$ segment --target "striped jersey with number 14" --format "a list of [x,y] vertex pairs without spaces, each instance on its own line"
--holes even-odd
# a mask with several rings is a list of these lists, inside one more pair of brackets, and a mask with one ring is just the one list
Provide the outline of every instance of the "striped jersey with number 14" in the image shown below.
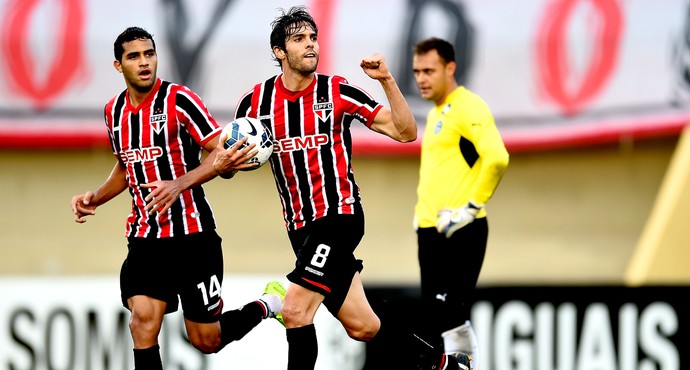
[[173,180],[199,166],[204,145],[220,132],[220,127],[208,111],[201,98],[187,87],[158,79],[155,86],[144,102],[133,108],[126,90],[109,101],[105,107],[105,119],[113,152],[125,168],[129,190],[133,198],[132,209],[127,219],[126,237],[152,237],[163,238],[215,229],[215,220],[209,203],[201,186],[189,189],[181,193],[178,201],[163,215],[149,215],[144,209],[146,203],[144,199],[152,191],[139,185],[159,180]]

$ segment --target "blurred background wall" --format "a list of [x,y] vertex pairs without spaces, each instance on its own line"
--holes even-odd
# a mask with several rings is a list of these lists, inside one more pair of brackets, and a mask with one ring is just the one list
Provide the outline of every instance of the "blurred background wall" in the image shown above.
[[[481,279],[483,283],[499,284],[552,282],[557,283],[624,283],[627,267],[631,262],[651,213],[677,142],[675,137],[586,148],[512,154],[509,170],[488,208],[491,230],[487,257]],[[4,151],[0,163],[0,191],[4,198],[1,271],[5,274],[71,275],[80,274],[116,274],[125,255],[124,220],[130,208],[130,198],[124,194],[102,207],[84,224],[75,224],[70,208],[71,196],[100,186],[114,164],[114,157],[106,148],[78,151]],[[366,261],[365,280],[373,282],[417,283],[416,238],[411,221],[415,198],[418,158],[413,156],[385,158],[362,156],[354,159],[355,172],[360,181],[367,218],[367,233],[358,253]],[[207,185],[225,247],[226,270],[230,273],[250,273],[265,272],[283,274],[292,269],[293,260],[283,224],[280,206],[269,166],[253,172],[242,173],[232,180],[216,179]],[[687,245],[687,233],[665,234],[667,245]],[[675,277],[679,284],[690,280],[683,267]]]

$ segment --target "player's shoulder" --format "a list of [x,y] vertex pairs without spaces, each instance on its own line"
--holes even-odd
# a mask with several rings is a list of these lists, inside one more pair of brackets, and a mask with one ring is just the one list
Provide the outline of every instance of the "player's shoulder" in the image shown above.
[[186,85],[179,83],[163,80],[161,80],[161,89],[165,89],[170,91],[170,93],[177,94],[175,93],[183,92],[190,93],[196,95],[197,95],[192,88],[191,88]]
[[483,101],[483,99],[479,94],[465,86],[458,86],[453,93],[456,99],[468,99],[472,100]]
[[282,76],[282,72],[281,74],[277,74],[272,76],[268,78],[264,81],[260,83],[256,84],[256,86],[258,86],[262,84],[274,83]]
[[110,108],[117,104],[118,101],[124,103],[126,98],[127,90],[126,88],[119,93],[111,98],[107,101],[104,107],[106,111],[106,112],[110,110]]
[[455,106],[474,107],[475,110],[485,110],[489,109],[488,105],[485,99],[483,98],[477,93],[463,86],[459,86],[450,96],[451,103]]
[[194,90],[188,86],[183,84],[172,82],[166,81],[162,81],[160,86],[159,93],[161,93],[168,98],[173,99],[179,106],[180,102],[180,96],[185,97],[181,100],[184,102],[189,101],[193,101],[199,104],[203,104],[203,98]]
[[125,96],[126,94],[126,90],[123,91],[112,97],[106,102],[105,106],[111,106],[119,99]]
[[267,88],[269,89],[274,88],[278,80],[281,75],[279,73],[278,75],[274,75],[264,80],[254,84],[242,95],[245,96],[250,95],[256,91],[260,91]]
[[334,83],[341,84],[349,84],[349,82],[346,77],[339,75],[319,75],[326,79],[331,79]]

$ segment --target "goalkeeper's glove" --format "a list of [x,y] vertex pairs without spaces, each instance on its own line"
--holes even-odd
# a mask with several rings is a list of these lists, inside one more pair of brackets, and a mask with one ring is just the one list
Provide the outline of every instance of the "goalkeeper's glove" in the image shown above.
[[439,233],[443,234],[448,238],[450,238],[454,232],[460,229],[474,221],[479,211],[482,207],[469,202],[466,206],[454,209],[450,208],[445,208],[438,212],[438,217],[436,225],[436,228]]

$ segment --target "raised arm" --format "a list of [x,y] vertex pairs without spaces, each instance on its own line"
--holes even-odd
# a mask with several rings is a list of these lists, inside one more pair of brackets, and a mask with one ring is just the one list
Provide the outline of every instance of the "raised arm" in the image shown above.
[[372,130],[381,133],[401,142],[410,142],[415,140],[417,136],[417,124],[408,104],[394,78],[389,70],[384,57],[379,54],[374,54],[363,59],[360,64],[365,73],[371,78],[379,81],[386,95],[390,108],[383,107],[377,114],[371,126]]

